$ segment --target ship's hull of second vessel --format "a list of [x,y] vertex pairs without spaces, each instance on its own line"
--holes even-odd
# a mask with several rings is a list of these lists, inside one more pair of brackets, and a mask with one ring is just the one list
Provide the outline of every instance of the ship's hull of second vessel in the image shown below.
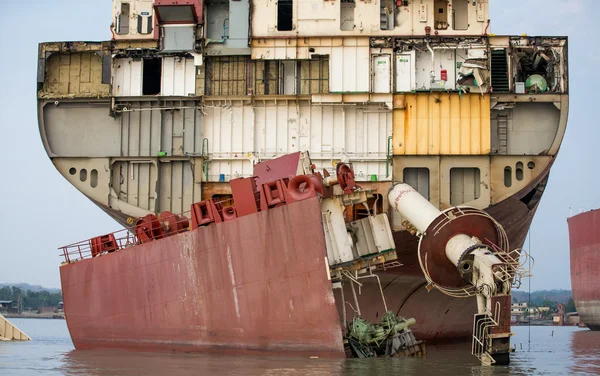
[[571,281],[574,301],[581,320],[587,327],[593,330],[600,330],[600,209],[598,209],[571,217],[568,221],[570,246]]

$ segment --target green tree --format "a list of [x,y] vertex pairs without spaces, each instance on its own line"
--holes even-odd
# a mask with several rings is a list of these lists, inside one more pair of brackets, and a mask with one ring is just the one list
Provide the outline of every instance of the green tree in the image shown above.
[[571,297],[567,303],[566,303],[565,307],[565,311],[568,312],[575,312],[576,310],[576,309],[573,298]]

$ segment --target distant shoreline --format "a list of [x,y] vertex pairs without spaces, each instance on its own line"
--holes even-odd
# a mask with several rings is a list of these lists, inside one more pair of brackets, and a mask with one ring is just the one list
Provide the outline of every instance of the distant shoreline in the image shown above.
[[16,314],[14,313],[7,313],[2,315],[8,319],[20,318],[31,319],[65,319],[65,318],[64,314],[50,313],[35,314],[35,313]]

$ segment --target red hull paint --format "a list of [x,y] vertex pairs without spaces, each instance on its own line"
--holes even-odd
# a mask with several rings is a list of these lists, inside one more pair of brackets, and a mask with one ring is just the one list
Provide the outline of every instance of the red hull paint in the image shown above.
[[598,209],[577,215],[568,219],[570,250],[571,281],[574,301],[582,322],[593,330],[600,330],[600,209]]
[[[61,267],[61,277],[68,325],[76,348],[122,348],[166,351],[274,352],[326,356],[344,356],[340,324],[342,317],[340,292],[336,289],[336,309],[330,282],[326,277],[324,259],[326,253],[318,199],[310,199],[235,220],[210,226],[97,258],[82,261]],[[427,292],[424,278],[417,260],[417,238],[405,232],[394,234],[399,260],[403,266],[378,273],[389,309],[405,317],[415,317],[418,323],[410,328],[420,340],[445,340],[471,338],[476,304],[475,298],[453,298],[434,290]],[[515,195],[485,210],[503,225],[512,249],[522,247],[541,196],[541,190],[535,203],[529,207]],[[379,286],[374,279],[365,279],[358,298],[362,315],[369,320],[378,320],[384,312]],[[227,255],[229,245],[241,320],[237,319]],[[351,289],[346,285],[345,301],[353,302]],[[348,303],[346,309],[348,322],[355,315]],[[533,184],[518,194],[523,196],[535,188]],[[546,182],[547,173],[534,184]]]
[[344,357],[341,329],[324,258],[326,253],[318,198],[313,198],[232,221],[212,225],[102,256],[61,266],[61,277],[68,327],[76,348],[120,348],[146,350],[200,351],[211,350],[229,351],[276,352],[339,357]]
[[[419,265],[416,250],[418,246],[418,238],[405,232],[394,234],[397,250],[411,250],[398,252],[398,259],[404,266],[378,273],[389,309],[405,317],[414,317],[417,322],[411,329],[418,339],[433,341],[471,338],[473,329],[473,316],[477,311],[476,298],[453,298],[441,293],[435,289],[428,292],[425,287],[426,283]],[[537,208],[537,204],[531,209],[519,199],[512,197],[485,210],[504,226],[512,250],[522,247],[535,212]],[[375,280],[363,280],[364,285],[359,300],[362,315],[369,320],[377,320],[384,311],[379,287]],[[346,300],[352,302],[352,291],[348,288],[344,291]],[[351,320],[354,313],[347,305],[347,320]],[[336,298],[340,297],[338,292]]]

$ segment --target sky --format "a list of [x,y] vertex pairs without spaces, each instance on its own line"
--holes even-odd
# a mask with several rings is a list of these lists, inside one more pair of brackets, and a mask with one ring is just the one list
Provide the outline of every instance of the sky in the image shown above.
[[[110,39],[111,5],[110,0],[0,0],[0,34],[3,38],[0,66],[0,147],[5,159],[0,165],[0,240],[0,282],[39,284],[48,287],[60,287],[59,270],[59,246],[120,229],[117,224],[67,182],[55,169],[44,151],[38,132],[36,96],[37,53],[38,43],[48,41],[101,41]],[[570,92],[570,106],[567,130],[561,149],[550,175],[550,179],[531,227],[531,253],[535,259],[531,290],[570,288],[568,233],[566,220],[572,207],[573,214],[600,206],[600,176],[596,151],[600,138],[600,125],[595,121],[597,77],[600,64],[600,55],[594,47],[585,45],[595,33],[593,16],[600,12],[600,0],[490,0],[491,33],[569,36]]]

